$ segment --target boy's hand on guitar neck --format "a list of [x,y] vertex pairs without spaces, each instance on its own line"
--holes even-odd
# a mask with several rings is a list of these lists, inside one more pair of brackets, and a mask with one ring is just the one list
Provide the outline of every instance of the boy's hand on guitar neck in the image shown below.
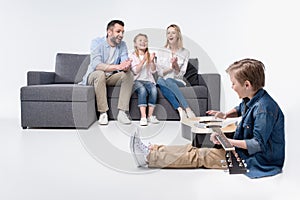
[[219,134],[215,132],[212,132],[210,136],[210,141],[214,143],[215,144],[220,145],[221,144],[217,138],[216,136]]

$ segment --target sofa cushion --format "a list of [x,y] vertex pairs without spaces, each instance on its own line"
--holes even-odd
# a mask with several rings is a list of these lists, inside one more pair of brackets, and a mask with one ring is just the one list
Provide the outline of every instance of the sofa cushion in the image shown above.
[[95,95],[93,86],[85,86],[74,84],[51,84],[47,85],[36,85],[26,86],[21,88],[21,100],[24,101],[50,101],[71,102],[86,102],[94,99]]
[[56,74],[55,79],[55,83],[77,83],[81,81],[85,73],[90,62],[90,58],[88,54],[76,54],[58,53],[56,56],[56,61],[55,70]]
[[187,86],[192,86],[199,85],[198,74],[198,59],[196,58],[190,58],[188,64],[185,75],[184,76],[185,80],[187,84]]

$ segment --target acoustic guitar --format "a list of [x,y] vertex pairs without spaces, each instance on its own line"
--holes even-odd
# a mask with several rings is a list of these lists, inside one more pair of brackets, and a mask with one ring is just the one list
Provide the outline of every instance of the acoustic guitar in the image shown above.
[[[228,121],[224,123],[224,120],[219,119],[205,118],[201,120],[201,117],[199,121],[194,123],[193,125],[199,129],[204,129],[207,131],[211,132],[215,132],[218,134],[216,137],[220,143],[222,147],[226,152],[225,157],[226,164],[229,172],[229,174],[244,174],[248,171],[246,166],[247,166],[245,162],[240,158],[238,154],[235,150],[235,147],[231,144],[227,138],[232,138],[236,128],[237,121],[233,120],[234,121]],[[218,144],[214,146],[218,148]]]

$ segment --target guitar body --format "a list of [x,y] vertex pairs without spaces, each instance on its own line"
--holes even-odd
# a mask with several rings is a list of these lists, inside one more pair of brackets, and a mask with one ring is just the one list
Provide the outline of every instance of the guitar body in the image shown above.
[[222,132],[229,138],[233,138],[236,128],[236,124],[235,122],[229,123],[224,127],[222,127],[223,123],[223,120],[219,119],[213,119],[215,118],[204,116],[206,117],[200,117],[200,120],[194,122],[189,124],[190,127],[191,125],[191,131],[195,133],[193,136],[192,145],[199,148],[203,147],[216,148],[222,148],[222,146],[220,145],[214,144],[210,141],[210,137],[211,129],[212,128],[216,127],[221,128]]

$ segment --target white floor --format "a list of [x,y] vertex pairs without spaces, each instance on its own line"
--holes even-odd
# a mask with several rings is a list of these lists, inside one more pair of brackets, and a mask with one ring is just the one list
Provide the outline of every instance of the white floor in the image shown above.
[[[32,129],[22,130],[19,119],[2,119],[0,123],[1,127],[0,140],[0,200],[88,200],[111,199],[152,199],[201,199],[205,198],[214,199],[264,199],[268,200],[299,199],[300,195],[299,186],[299,152],[297,146],[299,136],[287,134],[286,162],[283,173],[277,176],[252,180],[243,175],[231,175],[221,170],[196,169],[188,170],[153,170],[136,168],[129,150],[129,135],[138,123],[134,122],[133,126],[121,126],[115,122],[110,122],[108,126],[100,126],[96,123],[87,130],[53,129]],[[172,144],[182,144],[190,142],[181,137],[180,126],[179,122],[167,122],[156,126],[152,125],[142,129],[142,135],[145,141],[153,143]]]

